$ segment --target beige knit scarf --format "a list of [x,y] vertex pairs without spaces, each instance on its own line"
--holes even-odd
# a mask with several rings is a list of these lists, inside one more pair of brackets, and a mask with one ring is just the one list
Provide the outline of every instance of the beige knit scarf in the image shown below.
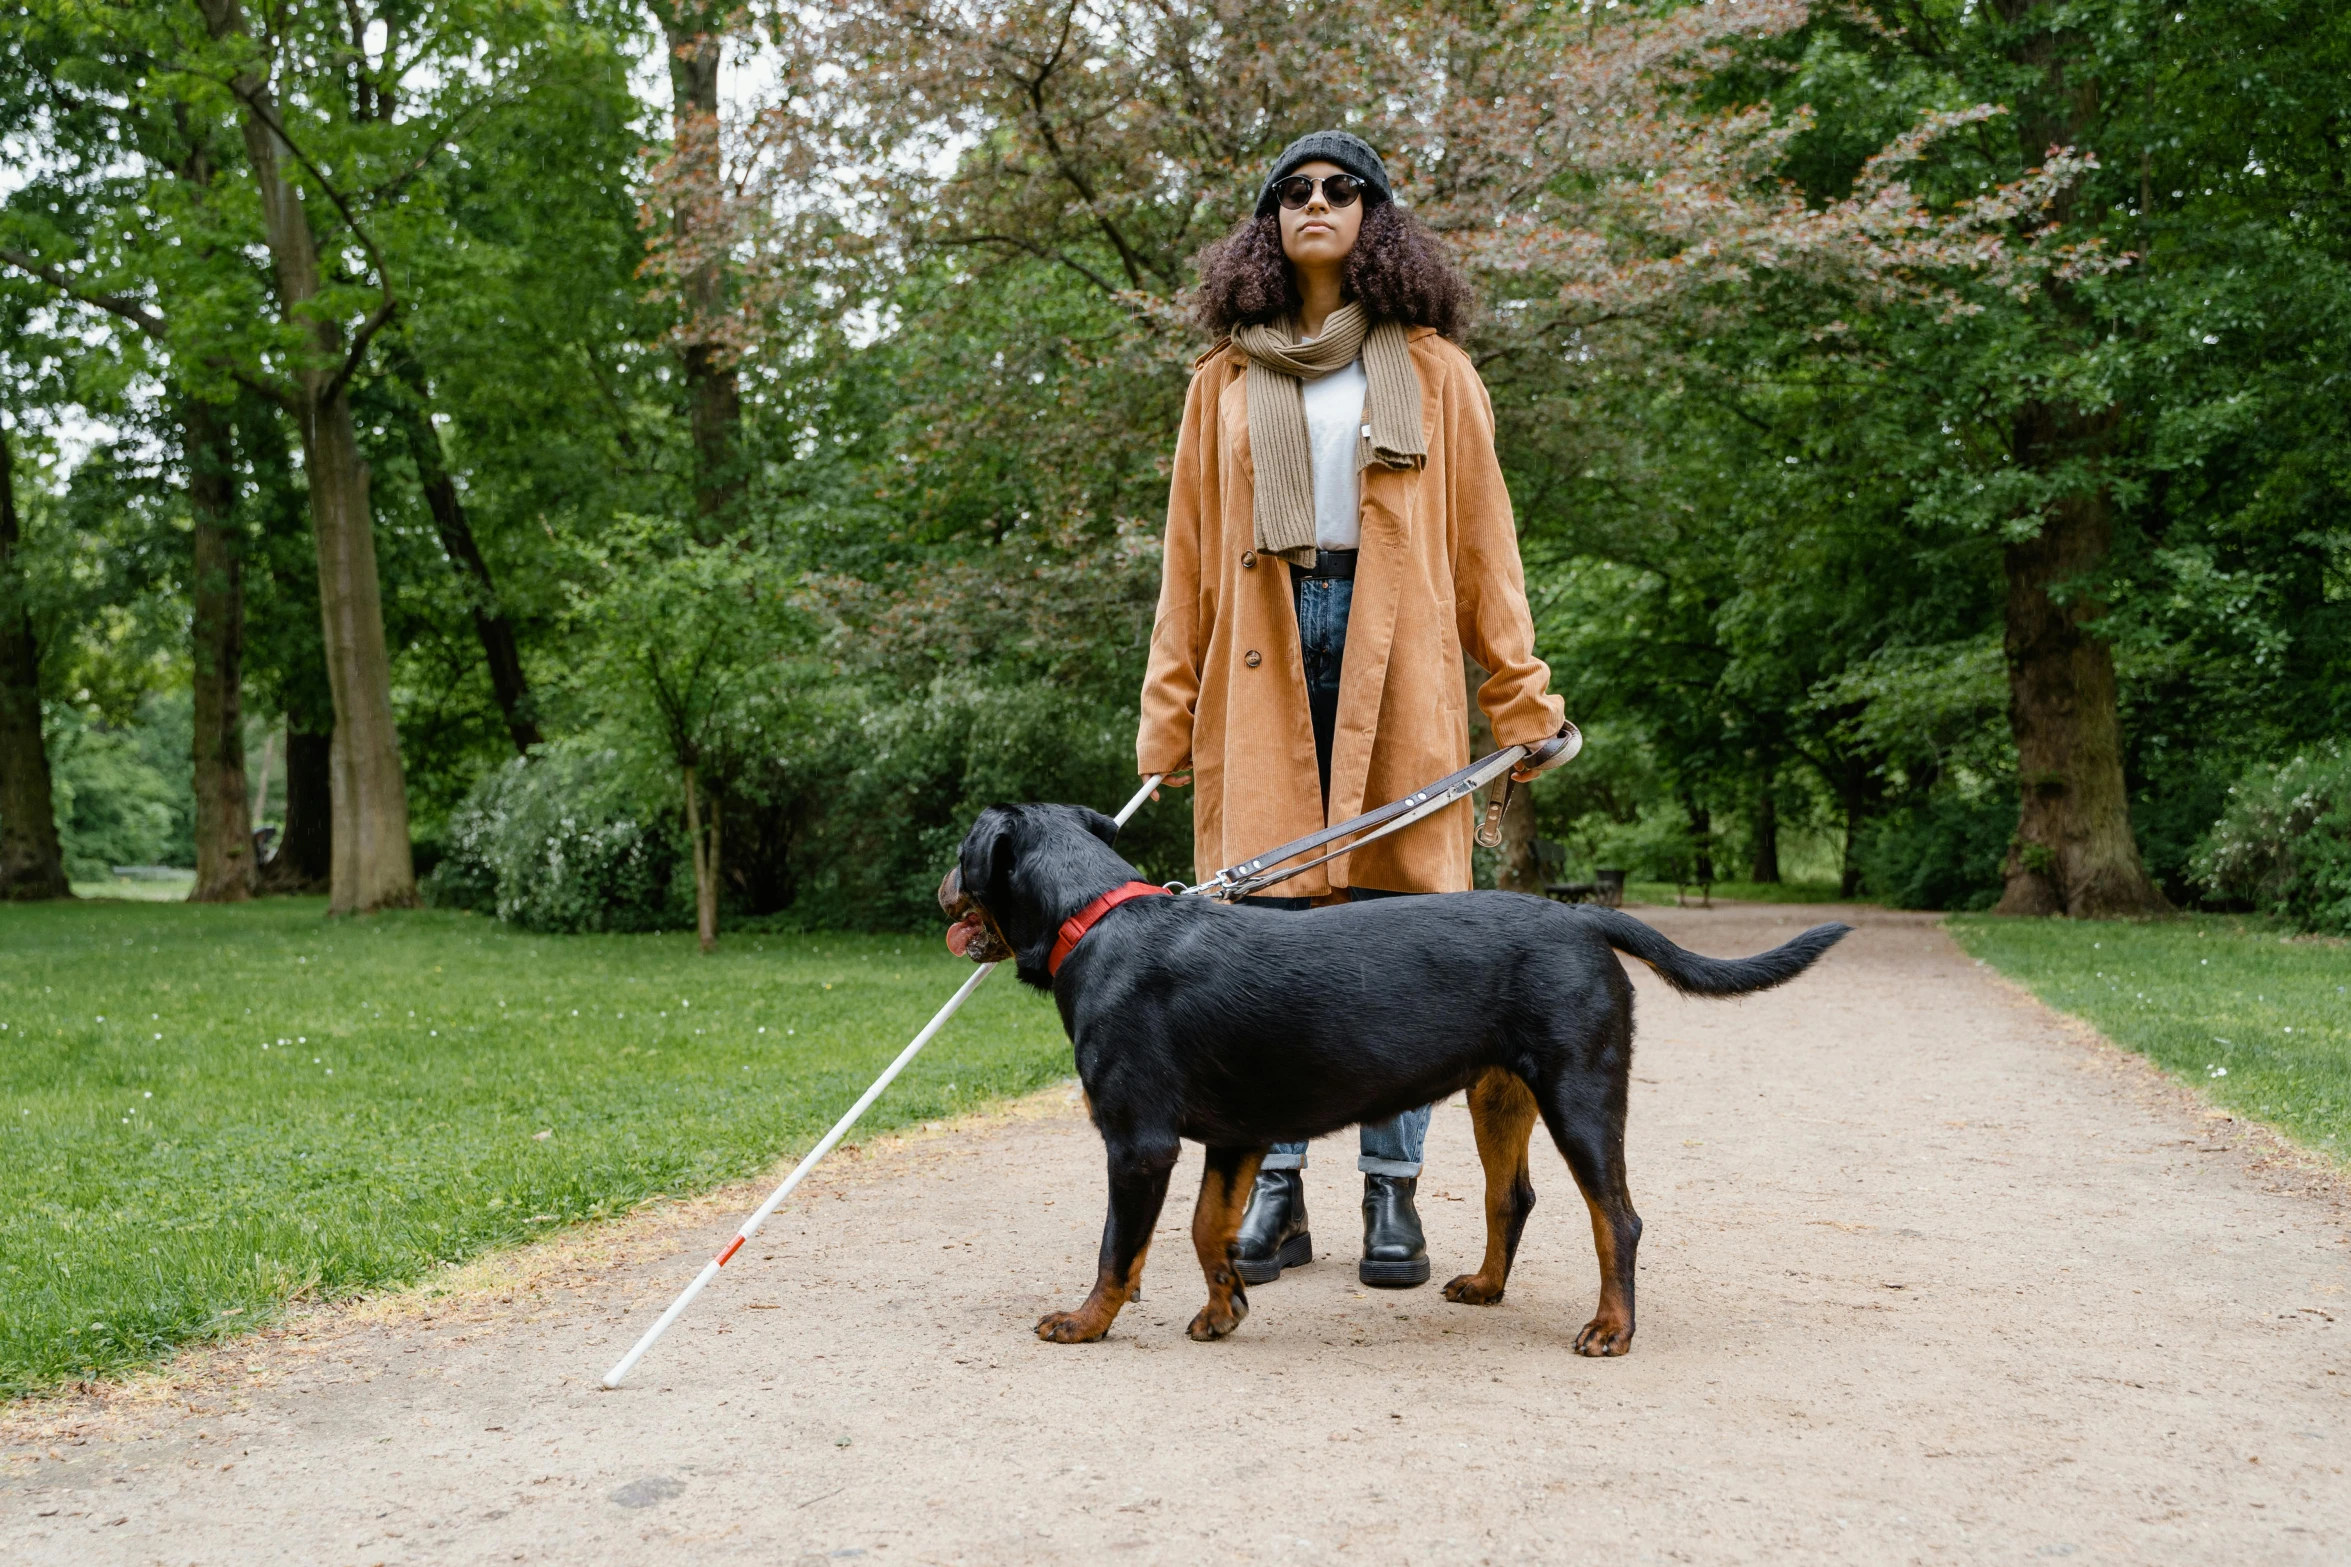
[[1368,383],[1367,408],[1358,445],[1358,469],[1377,463],[1390,469],[1421,468],[1427,459],[1421,419],[1422,390],[1401,323],[1387,318],[1372,323],[1359,302],[1349,302],[1330,315],[1319,338],[1300,345],[1295,317],[1236,328],[1231,336],[1247,359],[1246,386],[1248,425],[1254,465],[1254,541],[1257,552],[1277,554],[1297,565],[1312,566],[1317,549],[1311,451],[1301,383],[1344,369],[1360,355]]

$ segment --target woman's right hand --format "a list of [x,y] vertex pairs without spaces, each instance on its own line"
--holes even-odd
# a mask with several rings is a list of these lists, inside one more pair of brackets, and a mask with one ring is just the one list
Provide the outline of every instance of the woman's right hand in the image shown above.
[[[1180,788],[1188,786],[1192,781],[1192,773],[1188,770],[1169,774],[1160,779],[1160,788]],[[1160,798],[1159,787],[1154,789],[1151,796],[1152,802],[1157,802]]]

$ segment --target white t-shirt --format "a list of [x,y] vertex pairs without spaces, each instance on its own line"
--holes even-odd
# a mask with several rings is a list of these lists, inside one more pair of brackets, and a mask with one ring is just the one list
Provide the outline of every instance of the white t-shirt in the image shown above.
[[1343,369],[1301,385],[1310,444],[1317,546],[1325,550],[1357,550],[1360,537],[1358,447],[1369,386],[1360,358]]

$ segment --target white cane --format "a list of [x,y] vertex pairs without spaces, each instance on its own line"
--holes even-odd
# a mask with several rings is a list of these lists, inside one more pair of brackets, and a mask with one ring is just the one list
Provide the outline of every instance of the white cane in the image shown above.
[[[615,1389],[743,1245],[747,1243],[806,1176],[832,1150],[889,1085],[906,1068],[999,965],[993,962],[980,965],[877,1079],[763,1203],[744,1221],[728,1244],[706,1265],[652,1326],[603,1378],[604,1389]],[[1155,774],[1148,778],[1114,818],[1122,827],[1140,808],[1165,775]]]

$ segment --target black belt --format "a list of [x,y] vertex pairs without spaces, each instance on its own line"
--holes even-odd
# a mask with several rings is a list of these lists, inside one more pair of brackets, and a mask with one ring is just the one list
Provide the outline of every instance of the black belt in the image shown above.
[[1311,567],[1293,566],[1293,575],[1310,578],[1354,579],[1359,551],[1330,551],[1317,548],[1314,563]]

